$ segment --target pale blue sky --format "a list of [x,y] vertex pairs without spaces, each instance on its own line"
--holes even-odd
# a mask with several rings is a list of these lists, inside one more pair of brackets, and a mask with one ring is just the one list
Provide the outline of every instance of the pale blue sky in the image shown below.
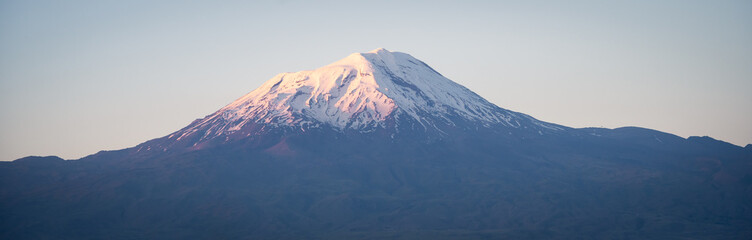
[[574,127],[601,127],[641,126],[683,136],[706,135],[742,146],[752,141],[752,1],[417,1],[406,3],[399,1],[232,1],[221,3],[206,1],[0,1],[0,151],[0,160],[10,160],[29,155],[58,155],[69,160],[104,150],[120,149],[169,134],[235,100],[278,73],[314,69],[356,52],[365,52],[379,47],[412,54],[453,80],[504,108],[529,114],[539,119]]

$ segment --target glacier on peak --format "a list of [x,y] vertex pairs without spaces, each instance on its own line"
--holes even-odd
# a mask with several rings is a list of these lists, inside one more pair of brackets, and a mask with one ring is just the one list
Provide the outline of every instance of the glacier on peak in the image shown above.
[[203,130],[204,138],[214,135],[240,130],[248,123],[261,123],[276,126],[283,125],[294,126],[326,124],[336,129],[367,129],[375,127],[384,127],[387,119],[408,116],[427,129],[436,125],[429,119],[440,119],[451,124],[453,119],[458,116],[465,120],[478,123],[484,126],[501,125],[509,127],[521,127],[523,123],[531,122],[539,127],[556,130],[559,126],[538,121],[527,115],[506,110],[494,105],[468,89],[448,79],[423,62],[405,53],[393,52],[381,48],[365,53],[353,53],[345,58],[314,70],[278,74],[253,91],[238,99],[213,114],[201,119],[180,131],[181,138]]

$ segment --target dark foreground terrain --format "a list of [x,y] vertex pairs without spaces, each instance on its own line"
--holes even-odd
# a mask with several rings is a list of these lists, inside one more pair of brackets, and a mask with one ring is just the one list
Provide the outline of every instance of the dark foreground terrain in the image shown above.
[[391,140],[387,137],[346,135],[323,131],[294,134],[254,141],[240,141],[200,150],[144,156],[131,149],[100,153],[76,161],[65,161],[56,157],[30,157],[0,164],[0,239],[504,239],[752,239],[752,147],[743,148],[704,137],[686,139],[655,131],[637,128],[615,129],[573,129],[562,135],[504,137],[498,134],[478,135],[431,141]]

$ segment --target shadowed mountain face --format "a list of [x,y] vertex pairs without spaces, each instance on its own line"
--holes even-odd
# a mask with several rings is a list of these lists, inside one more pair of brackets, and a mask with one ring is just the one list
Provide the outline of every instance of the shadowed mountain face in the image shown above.
[[450,239],[686,239],[749,239],[752,235],[752,150],[705,137],[684,138],[657,131],[632,127],[613,129],[574,129],[545,122],[494,105],[407,54],[378,49],[368,53],[356,54],[317,70],[278,75],[254,91],[214,113],[170,135],[123,150],[98,153],[78,160],[66,161],[56,157],[28,157],[0,165],[0,239],[90,238],[95,239]]

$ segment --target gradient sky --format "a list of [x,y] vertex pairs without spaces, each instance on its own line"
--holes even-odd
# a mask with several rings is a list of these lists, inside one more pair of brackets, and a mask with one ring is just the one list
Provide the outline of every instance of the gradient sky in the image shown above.
[[213,1],[0,1],[0,160],[10,160],[29,155],[57,155],[70,160],[100,151],[120,149],[169,134],[248,93],[278,73],[315,69],[357,52],[366,52],[379,47],[411,54],[453,80],[504,108],[529,114],[538,119],[574,127],[602,127],[641,126],[684,136],[706,135],[742,146],[752,142],[752,1],[414,1],[406,4],[401,1],[231,1],[220,3]]

